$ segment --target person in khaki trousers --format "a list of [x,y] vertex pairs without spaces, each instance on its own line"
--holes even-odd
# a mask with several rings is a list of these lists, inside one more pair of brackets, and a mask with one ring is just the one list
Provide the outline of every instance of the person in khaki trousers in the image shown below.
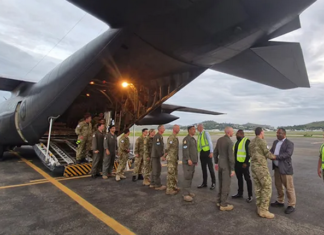
[[289,214],[295,211],[296,198],[293,180],[293,175],[292,156],[294,148],[294,144],[286,138],[286,130],[280,127],[277,131],[277,140],[275,140],[270,151],[272,153],[276,156],[276,160],[273,160],[273,167],[275,180],[275,184],[277,191],[278,195],[277,199],[274,203],[270,203],[272,207],[284,207],[284,190],[283,186],[285,187],[288,200],[288,206],[285,211],[286,214]]

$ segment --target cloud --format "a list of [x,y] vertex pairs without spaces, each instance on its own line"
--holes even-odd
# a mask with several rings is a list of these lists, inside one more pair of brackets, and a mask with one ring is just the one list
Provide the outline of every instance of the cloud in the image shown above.
[[[301,88],[290,90],[280,90],[214,71],[208,70],[167,101],[167,103],[176,104],[192,107],[217,111],[226,113],[226,115],[214,116],[177,112],[173,113],[181,118],[175,122],[182,124],[189,124],[206,120],[214,120],[220,122],[245,123],[249,122],[274,125],[274,126],[298,124],[322,120],[324,116],[322,93],[324,89],[324,42],[321,35],[324,30],[324,16],[321,11],[324,7],[324,1],[317,1],[300,16],[302,28],[293,32],[275,39],[273,41],[295,41],[301,44],[311,85],[310,89]],[[49,1],[23,0],[2,0],[1,4],[6,7],[0,8],[0,75],[16,78],[38,81],[60,62],[107,29],[107,25],[64,0]],[[0,92],[0,101],[3,96],[9,97],[10,93]]]

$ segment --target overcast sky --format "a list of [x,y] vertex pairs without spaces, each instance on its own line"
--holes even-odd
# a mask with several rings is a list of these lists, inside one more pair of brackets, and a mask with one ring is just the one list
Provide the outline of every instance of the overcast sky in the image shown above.
[[[213,116],[175,112],[174,114],[180,117],[177,123],[184,125],[207,120],[213,120],[220,122],[269,124],[275,126],[284,125],[303,124],[308,122],[324,120],[324,102],[322,98],[324,90],[324,42],[323,38],[324,26],[324,1],[317,1],[301,15],[302,28],[274,40],[300,42],[304,55],[310,81],[311,88],[302,88],[290,90],[280,90],[210,70],[207,71],[167,101],[169,103],[227,113],[221,116]],[[38,81],[59,63],[94,38],[109,28],[107,25],[67,2],[63,0],[50,1],[46,0],[0,0],[0,76],[32,81]],[[9,97],[10,93],[0,91],[0,102]]]

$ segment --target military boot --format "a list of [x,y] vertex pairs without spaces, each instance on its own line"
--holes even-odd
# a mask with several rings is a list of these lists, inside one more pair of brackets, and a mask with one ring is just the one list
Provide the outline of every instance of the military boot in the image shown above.
[[161,191],[166,189],[166,186],[164,185],[159,186],[161,187],[155,187],[155,190],[157,190]]
[[174,195],[178,193],[178,191],[172,189],[168,189],[167,191],[166,189],[166,194],[169,195]]
[[150,185],[150,182],[146,179],[144,179],[143,184],[143,185],[148,186]]
[[150,183],[149,188],[154,189],[155,189],[155,185],[151,185]]
[[226,205],[228,206],[222,207],[224,206],[220,206],[220,210],[223,211],[230,211],[234,209],[234,206],[229,204]]
[[101,177],[104,179],[108,179],[108,176],[104,175]]
[[187,195],[183,196],[184,201],[188,202],[192,202],[193,200],[193,199],[190,195]]
[[126,179],[126,176],[123,174],[119,176],[121,180],[122,179]]
[[132,181],[135,182],[137,181],[137,177],[135,176],[136,175],[132,176]]
[[260,217],[270,219],[272,219],[276,216],[274,214],[269,212],[270,211],[264,211],[266,210],[259,209],[259,215]]
[[139,174],[137,180],[144,180],[144,178],[142,174]]
[[196,195],[193,193],[189,193],[189,197],[190,195],[193,199]]
[[116,175],[116,180],[117,182],[121,180],[121,177],[118,175]]

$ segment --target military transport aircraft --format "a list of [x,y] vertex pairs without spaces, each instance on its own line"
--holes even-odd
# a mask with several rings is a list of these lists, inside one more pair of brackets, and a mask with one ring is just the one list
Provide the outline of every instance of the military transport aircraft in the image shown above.
[[[0,78],[0,90],[13,92],[11,98],[2,103],[0,109],[0,155],[6,149],[16,146],[37,144],[49,128],[49,121],[56,119],[55,123],[65,123],[66,127],[74,128],[78,119],[86,112],[106,111],[119,129],[119,133],[136,123],[143,125],[165,123],[172,121],[175,117],[169,114],[177,109],[185,111],[204,112],[200,110],[191,110],[185,107],[165,106],[164,102],[206,70],[211,69],[281,89],[288,89],[300,87],[310,87],[301,48],[299,43],[277,42],[270,40],[300,28],[299,15],[316,0],[153,0],[100,0],[96,1],[86,0],[68,0],[73,4],[108,24],[109,29],[62,62],[37,83],[33,83],[7,78]],[[55,151],[54,146],[51,151]]]

